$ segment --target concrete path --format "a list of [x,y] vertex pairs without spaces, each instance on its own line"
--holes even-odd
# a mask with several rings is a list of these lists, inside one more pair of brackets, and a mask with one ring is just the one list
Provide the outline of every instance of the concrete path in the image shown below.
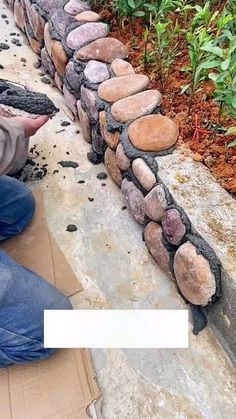
[[[32,145],[37,144],[37,149],[40,155],[35,161],[41,164],[48,164],[48,173],[44,179],[31,184],[31,188],[40,188],[44,193],[49,226],[57,241],[85,289],[71,299],[75,308],[182,308],[184,304],[176,292],[174,284],[163,274],[150,257],[142,240],[141,228],[132,219],[126,210],[121,210],[124,204],[118,187],[108,179],[104,181],[98,180],[96,174],[105,171],[104,165],[92,166],[85,157],[89,147],[76,131],[80,125],[72,123],[62,133],[55,133],[62,129],[60,121],[67,120],[71,123],[62,110],[31,141]],[[129,419],[180,418],[233,419],[236,415],[235,370],[209,328],[196,337],[189,331],[189,350],[93,350],[92,354],[98,381],[103,394],[102,413],[104,419]],[[63,108],[63,98],[55,89],[40,82],[39,72],[32,65],[38,59],[21,37],[24,46],[18,47],[10,43],[10,50],[0,52],[0,62],[5,68],[0,71],[0,77],[30,85],[39,91],[47,93],[59,108]],[[19,32],[14,26],[11,13],[3,5],[1,12],[7,13],[11,23],[7,25],[1,19],[1,43],[10,38],[10,32]],[[71,160],[79,162],[79,169],[63,168],[56,163],[61,160]],[[75,233],[66,232],[67,224],[76,224],[78,229]],[[27,58],[26,66],[24,68],[21,58]],[[55,169],[58,173],[52,174]]]

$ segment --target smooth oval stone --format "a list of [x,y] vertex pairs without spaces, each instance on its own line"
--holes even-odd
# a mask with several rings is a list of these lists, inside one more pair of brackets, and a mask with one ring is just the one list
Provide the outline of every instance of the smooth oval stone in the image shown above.
[[55,73],[55,68],[53,63],[45,47],[41,50],[41,56],[42,64],[47,73],[49,73],[51,77],[53,77],[54,79]]
[[109,132],[107,128],[106,111],[101,111],[99,114],[99,119],[101,134],[108,146],[113,149],[116,149],[118,143],[120,139],[120,135],[119,132],[115,132],[113,133]]
[[111,64],[111,69],[115,75],[116,76],[123,76],[133,74],[135,73],[134,69],[130,63],[119,58],[114,59]]
[[168,204],[164,188],[162,185],[157,185],[145,196],[144,201],[144,208],[147,215],[150,219],[154,221],[159,222],[161,221],[165,213],[165,210]]
[[86,141],[90,143],[91,141],[91,128],[89,119],[87,114],[83,109],[81,105],[81,100],[77,101],[77,105],[78,115],[81,126],[83,137],[85,140]]
[[162,96],[158,90],[148,90],[143,92],[135,94],[135,95],[127,97],[123,99],[119,100],[112,105],[111,110],[112,115],[114,119],[118,121],[123,123],[134,120],[143,116],[151,113],[161,104],[162,100]]
[[176,253],[174,261],[174,269],[176,280],[181,291],[185,298],[193,304],[206,306],[216,291],[216,284],[214,275],[211,271],[208,260],[200,254],[196,247],[190,242],[186,242],[180,246]]
[[100,22],[98,23],[86,23],[80,26],[79,26],[70,32],[67,37],[67,43],[68,47],[74,50],[79,49],[93,41],[99,38],[105,37],[106,36],[108,32],[108,25]]
[[110,79],[104,82],[99,86],[98,90],[98,94],[100,98],[108,102],[115,102],[126,97],[134,94],[139,92],[143,90],[148,86],[149,80],[147,76],[138,74],[133,75],[117,77]]
[[75,16],[75,20],[81,23],[94,22],[100,21],[101,19],[100,15],[92,11],[84,11]]
[[87,108],[90,113],[90,114],[95,121],[99,120],[98,119],[98,112],[96,108],[97,95],[96,92],[87,88],[85,88],[82,84],[81,89],[81,98],[83,102]]
[[178,137],[179,131],[176,123],[167,117],[160,114],[150,115],[142,117],[131,123],[128,130],[129,139],[134,146],[140,150],[157,152],[167,150],[176,143]]
[[50,34],[50,30],[48,21],[45,25],[44,30],[44,40],[45,46],[50,56],[51,56],[51,48],[52,40]]
[[88,45],[82,48],[76,52],[75,57],[78,60],[87,61],[92,59],[105,62],[110,63],[116,58],[126,58],[128,55],[128,51],[124,44],[118,40],[114,38],[102,38],[92,42]]
[[109,79],[110,75],[106,64],[95,60],[90,60],[92,61],[89,61],[84,70],[84,74],[87,79],[90,83],[100,83],[108,79]]
[[116,161],[116,155],[114,151],[108,147],[107,148],[105,152],[105,157],[104,161],[108,171],[113,180],[120,186],[122,182],[122,176],[119,168]]
[[74,68],[73,61],[71,61],[67,64],[66,68],[66,72],[65,73],[66,79],[72,88],[77,92],[79,92],[81,85],[82,81],[81,78]]
[[127,205],[131,213],[131,214],[134,218],[139,224],[144,224],[145,220],[144,203],[144,198],[142,193],[135,185],[132,181],[129,182],[125,177],[122,182],[121,189]]
[[163,271],[166,273],[173,279],[173,276],[170,270],[170,257],[169,253],[165,247],[162,240],[162,229],[160,225],[154,222],[150,222],[145,228],[144,233],[144,239],[147,247],[154,259]]
[[156,178],[152,171],[151,170],[142,158],[138,158],[133,161],[132,165],[132,169],[135,176],[138,180],[141,185],[148,191],[153,188],[153,187],[156,183]]
[[162,224],[163,232],[165,236],[170,243],[174,245],[179,245],[181,242],[183,238],[186,233],[186,228],[183,222],[182,221],[179,211],[175,209],[170,209],[165,212],[164,218],[162,220]]
[[16,23],[17,26],[24,32],[25,32],[26,20],[25,21],[26,15],[26,13],[24,4],[19,0],[15,0],[14,7],[14,19]]
[[91,9],[88,2],[80,0],[71,0],[65,5],[64,9],[66,12],[72,15],[77,15],[77,14]]
[[117,163],[121,170],[125,171],[129,169],[131,165],[131,161],[129,159],[126,155],[123,147],[121,143],[119,143],[116,150],[116,155]]
[[63,85],[63,89],[64,99],[66,104],[71,111],[74,115],[76,117],[78,116],[77,109],[77,101],[75,97],[69,91],[65,86],[66,85]]
[[62,75],[64,74],[65,70],[68,60],[67,54],[66,54],[62,45],[61,42],[54,40],[51,43],[51,48],[52,60],[59,74]]

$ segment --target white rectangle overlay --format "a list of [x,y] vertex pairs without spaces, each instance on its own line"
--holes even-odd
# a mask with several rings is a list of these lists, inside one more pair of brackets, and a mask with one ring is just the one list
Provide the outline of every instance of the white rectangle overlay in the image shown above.
[[44,346],[47,348],[188,348],[188,310],[44,310]]

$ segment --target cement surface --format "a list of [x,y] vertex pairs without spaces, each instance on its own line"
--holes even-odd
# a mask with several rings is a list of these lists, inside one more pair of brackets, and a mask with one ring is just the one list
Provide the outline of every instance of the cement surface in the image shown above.
[[[31,140],[31,144],[37,144],[41,155],[37,160],[42,164],[48,163],[48,174],[43,180],[31,183],[30,188],[40,188],[44,193],[49,227],[84,288],[83,292],[73,297],[72,301],[75,308],[182,308],[186,306],[176,292],[174,283],[164,275],[154,262],[142,241],[141,228],[132,219],[126,210],[121,209],[124,204],[118,187],[110,180],[101,181],[96,178],[96,174],[105,170],[104,165],[94,166],[86,160],[86,156],[89,146],[83,140],[81,135],[75,132],[80,126],[73,123],[65,128],[63,132],[56,134],[61,128],[60,122],[68,119],[62,110]],[[92,355],[98,381],[103,394],[102,413],[104,419],[125,419],[186,418],[227,419],[235,417],[235,370],[209,328],[196,337],[189,332],[189,350],[93,350]],[[21,48],[11,44],[10,50],[0,52],[0,61],[6,68],[0,71],[0,77],[29,84],[38,90],[47,93],[59,108],[63,108],[63,99],[56,89],[41,83],[37,70],[32,66],[37,57],[25,43]],[[2,7],[2,13],[6,13],[11,19],[9,26],[2,22],[2,39],[9,39],[9,32],[16,32],[11,13]],[[56,163],[61,160],[77,161],[80,165],[78,169],[63,168]],[[77,224],[78,230],[72,233],[66,231],[67,224]],[[22,67],[21,56],[27,59],[26,67]],[[85,180],[85,184],[79,184],[78,180]],[[90,202],[87,197],[95,199]],[[51,174],[58,169],[59,173]]]

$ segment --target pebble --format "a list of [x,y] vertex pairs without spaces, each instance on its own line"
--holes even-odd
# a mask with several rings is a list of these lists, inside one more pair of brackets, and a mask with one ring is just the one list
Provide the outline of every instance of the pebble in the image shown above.
[[51,80],[47,77],[45,76],[41,78],[41,81],[45,84],[49,84],[47,85],[51,84]]
[[108,25],[100,22],[96,23],[97,22],[94,23],[86,23],[72,30],[68,35],[66,40],[68,47],[72,49],[72,50],[76,50],[81,48],[86,45],[100,38],[106,37],[108,33]]
[[170,209],[165,212],[164,218],[162,220],[162,224],[163,232],[165,236],[170,243],[174,245],[179,245],[184,237],[186,233],[186,228],[183,222],[182,221],[179,211],[176,209]]
[[167,117],[160,114],[155,115],[150,115],[142,117],[131,123],[128,130],[129,139],[134,146],[140,150],[157,152],[167,150],[176,143],[178,137],[179,131],[176,123]]
[[8,44],[1,42],[0,45],[0,49],[5,50],[6,50],[10,48]]
[[135,185],[132,181],[128,181],[125,177],[122,182],[121,189],[126,203],[128,207],[131,214],[134,218],[139,224],[144,224],[145,220],[144,202],[144,198],[142,193]]
[[68,126],[72,124],[68,121],[62,121],[61,124],[61,126],[65,127],[63,126]]
[[58,164],[59,164],[64,168],[74,168],[74,169],[80,166],[79,165],[77,162],[71,161],[59,161]]
[[156,178],[152,171],[151,170],[142,158],[138,158],[133,161],[132,165],[132,169],[134,174],[143,188],[149,191],[153,188],[156,183]]
[[78,230],[77,226],[73,224],[69,224],[67,227],[66,231],[71,232],[77,231]]
[[4,69],[4,67],[1,63],[0,65],[0,69]]
[[108,177],[107,173],[103,172],[99,172],[101,173],[98,173],[96,177],[100,180],[104,180],[108,178]]
[[200,254],[196,247],[189,241],[180,246],[176,253],[174,261],[174,269],[176,280],[181,291],[185,298],[193,304],[206,306],[216,291],[216,287],[215,278],[210,268],[209,262],[204,256]]
[[95,60],[90,60],[92,61],[89,61],[84,70],[84,74],[87,79],[90,83],[100,83],[108,79],[109,79],[110,75],[106,64]]
[[149,80],[147,76],[139,74],[132,75],[124,76],[113,78],[103,82],[98,89],[98,94],[100,98],[108,102],[115,102],[126,97],[134,94],[139,92],[143,90],[148,86]]
[[144,201],[144,208],[147,215],[150,219],[154,221],[159,222],[161,221],[165,213],[165,210],[167,206],[168,205],[164,188],[162,185],[157,185],[145,196]]
[[116,155],[114,151],[108,147],[107,148],[105,152],[105,165],[112,179],[120,186],[122,182],[122,176],[119,168],[116,161]]
[[129,55],[127,49],[123,43],[118,40],[114,38],[102,38],[92,42],[88,45],[84,47],[77,51],[75,55],[76,59],[84,61],[88,61],[92,59],[108,63],[110,63],[116,58],[125,58]]
[[81,23],[94,22],[100,21],[101,19],[100,15],[92,11],[85,11],[80,13],[75,16],[75,20]]

